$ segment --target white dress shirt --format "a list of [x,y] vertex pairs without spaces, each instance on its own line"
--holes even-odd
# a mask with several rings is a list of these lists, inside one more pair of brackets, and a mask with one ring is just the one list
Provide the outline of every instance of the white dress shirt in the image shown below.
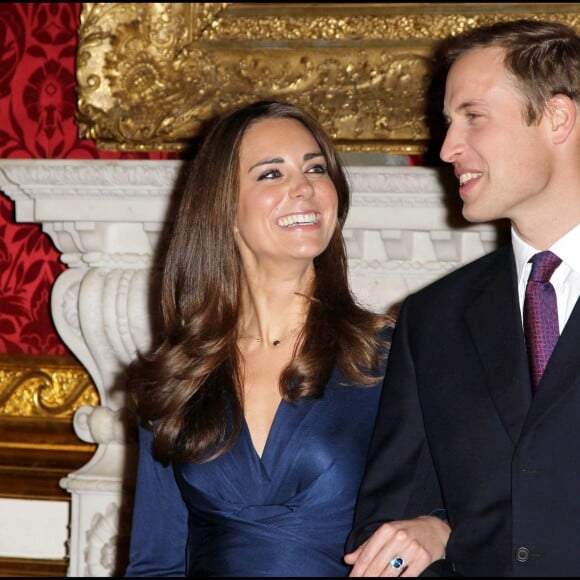
[[[561,333],[580,295],[580,223],[552,245],[549,250],[561,258],[562,262],[555,270],[550,280],[554,287],[557,299],[559,327]],[[523,241],[512,226],[511,234],[517,272],[520,309],[523,325],[523,307],[527,282],[531,269],[530,258],[539,251]]]

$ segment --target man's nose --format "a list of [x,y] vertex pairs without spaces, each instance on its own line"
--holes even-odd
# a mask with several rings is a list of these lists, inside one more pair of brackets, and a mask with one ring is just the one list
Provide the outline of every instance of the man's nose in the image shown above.
[[463,149],[464,145],[459,131],[451,126],[449,126],[447,130],[446,135],[440,150],[440,157],[442,161],[449,163],[453,163],[457,158]]

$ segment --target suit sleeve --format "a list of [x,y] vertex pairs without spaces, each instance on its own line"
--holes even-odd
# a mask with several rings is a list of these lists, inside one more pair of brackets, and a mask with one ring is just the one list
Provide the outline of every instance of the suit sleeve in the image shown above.
[[413,518],[422,515],[440,514],[444,507],[435,470],[426,440],[416,378],[411,331],[421,332],[420,322],[411,323],[412,295],[404,302],[396,324],[375,425],[368,453],[365,472],[358,495],[352,531],[347,540],[347,552],[354,550],[362,543],[384,522]]
[[125,577],[165,577],[186,576],[186,553],[188,534],[188,511],[176,481],[172,465],[164,466],[153,458],[152,453],[153,433],[139,426],[139,458],[130,545],[129,564],[125,572]]

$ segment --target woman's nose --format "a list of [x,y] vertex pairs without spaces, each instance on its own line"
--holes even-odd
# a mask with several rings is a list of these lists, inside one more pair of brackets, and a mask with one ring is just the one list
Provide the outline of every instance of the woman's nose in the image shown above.
[[296,181],[293,185],[290,193],[294,197],[308,197],[314,194],[314,186],[306,177],[302,177]]

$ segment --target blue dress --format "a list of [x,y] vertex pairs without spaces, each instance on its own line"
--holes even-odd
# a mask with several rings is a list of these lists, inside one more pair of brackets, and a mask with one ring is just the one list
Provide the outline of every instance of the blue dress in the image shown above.
[[382,381],[371,387],[344,386],[336,372],[327,385],[323,399],[300,399],[293,405],[281,402],[276,413],[261,457],[256,453],[246,423],[235,445],[226,453],[207,463],[177,463],[166,468],[153,459],[151,453],[152,434],[141,427],[139,460],[129,564],[125,576],[346,576],[349,569],[342,561],[346,537],[351,529],[356,498],[364,469],[367,450],[378,406]]

